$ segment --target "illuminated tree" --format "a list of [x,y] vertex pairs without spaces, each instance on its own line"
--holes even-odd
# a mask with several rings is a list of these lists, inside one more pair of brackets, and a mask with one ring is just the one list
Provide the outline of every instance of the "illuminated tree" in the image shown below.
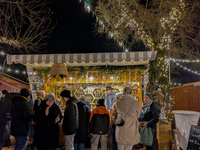
[[0,41],[1,45],[5,45],[23,52],[28,53],[31,51],[37,51],[41,49],[47,42],[45,39],[48,37],[52,30],[53,30],[54,26],[51,21],[51,16],[52,12],[47,6],[47,1],[45,0],[14,0],[16,1],[10,0],[0,0]]

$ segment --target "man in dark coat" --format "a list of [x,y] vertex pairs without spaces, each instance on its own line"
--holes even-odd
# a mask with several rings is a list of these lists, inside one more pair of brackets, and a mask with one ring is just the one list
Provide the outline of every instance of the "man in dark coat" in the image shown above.
[[62,129],[65,135],[65,146],[66,150],[74,150],[74,137],[76,132],[78,128],[79,120],[78,110],[77,103],[77,99],[75,97],[71,97],[70,92],[69,90],[63,90],[60,95],[65,103],[66,101],[66,106],[64,114],[63,124],[62,125]]
[[[4,133],[7,120],[6,115],[6,107],[4,105],[3,101],[0,101],[0,150],[2,150],[3,144],[3,135]],[[1,97],[2,93],[0,90],[0,95]]]
[[21,89],[20,94],[22,96],[17,96],[12,99],[11,116],[12,116],[11,127],[11,136],[12,134],[15,138],[16,142],[15,146],[15,150],[23,150],[25,149],[29,138],[31,123],[32,123],[33,113],[28,103],[30,96],[29,90],[24,88],[25,89]]
[[79,117],[79,126],[77,131],[75,135],[74,141],[75,145],[74,143],[75,150],[84,150],[84,143],[88,142],[87,141],[87,137],[89,134],[88,130],[89,120],[91,112],[90,108],[85,100],[85,96],[84,95],[80,97],[80,99],[77,104],[78,105]]

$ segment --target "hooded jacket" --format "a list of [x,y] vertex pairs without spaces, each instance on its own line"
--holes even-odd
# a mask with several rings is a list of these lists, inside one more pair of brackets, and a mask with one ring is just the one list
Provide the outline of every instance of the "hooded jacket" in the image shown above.
[[33,113],[27,101],[28,100],[21,96],[17,96],[12,99],[11,114],[12,118],[11,125],[11,134],[14,136],[29,136],[30,128],[33,116]]
[[109,118],[109,112],[107,108],[103,106],[99,106],[94,109],[93,110],[90,116],[89,132],[95,134],[107,134],[108,132],[110,123]]
[[66,103],[66,107],[65,109],[63,122],[62,129],[65,135],[71,135],[75,133],[76,133],[77,129],[78,129],[79,119],[78,110],[77,103],[77,99],[75,97],[71,97]]
[[87,141],[87,137],[89,133],[88,131],[89,125],[89,120],[91,112],[89,107],[86,101],[84,100],[79,100],[77,104],[78,105],[79,117],[79,126],[75,136],[74,141],[76,143],[85,143]]

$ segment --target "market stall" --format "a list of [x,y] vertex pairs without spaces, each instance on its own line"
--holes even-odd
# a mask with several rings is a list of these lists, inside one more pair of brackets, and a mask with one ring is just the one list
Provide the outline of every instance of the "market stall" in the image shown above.
[[[34,97],[37,90],[44,89],[47,93],[51,93],[55,94],[56,98],[59,98],[59,93],[62,90],[67,89],[71,90],[72,95],[76,96],[77,98],[82,94],[86,95],[88,102],[95,103],[100,97],[104,97],[106,93],[105,88],[107,85],[111,85],[113,89],[113,92],[121,92],[124,86],[131,86],[133,90],[133,94],[141,105],[142,101],[142,79],[145,85],[145,74],[147,71],[146,65],[150,60],[154,60],[156,56],[156,51],[143,51],[141,52],[129,52],[107,53],[98,53],[58,54],[16,55],[7,55],[7,64],[20,63],[26,66],[30,84],[30,88]],[[67,68],[68,72],[68,77],[58,78],[52,78],[50,75],[50,69],[55,63],[60,63],[64,64]]]

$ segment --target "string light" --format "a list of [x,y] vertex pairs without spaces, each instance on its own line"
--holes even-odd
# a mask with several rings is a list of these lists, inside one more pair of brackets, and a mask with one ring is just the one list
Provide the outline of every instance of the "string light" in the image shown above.
[[18,41],[5,38],[6,37],[0,37],[0,43],[4,43],[9,45],[14,46],[19,48],[22,47],[19,43]]
[[172,60],[174,62],[182,62],[191,63],[200,62],[200,60],[198,59],[194,60],[182,59],[176,59],[172,58],[169,60]]
[[[99,26],[101,26],[102,25],[104,29],[105,26],[103,22],[102,23],[101,19],[99,19],[99,18],[89,5],[87,0],[84,0],[85,6],[84,6],[85,8],[88,12],[89,14],[90,10],[94,16],[95,15],[97,19],[97,21],[99,21]],[[121,42],[117,40],[118,43],[121,48],[122,46],[126,53],[127,51],[128,53],[128,48],[125,48],[124,44]],[[110,37],[113,38],[114,36],[114,40],[117,39],[117,38],[114,33],[109,32]],[[106,30],[108,30],[107,27]]]
[[183,66],[176,62],[172,60],[172,62],[173,62],[178,66],[189,72],[193,73],[197,75],[200,75],[200,73],[198,73],[198,72]]

